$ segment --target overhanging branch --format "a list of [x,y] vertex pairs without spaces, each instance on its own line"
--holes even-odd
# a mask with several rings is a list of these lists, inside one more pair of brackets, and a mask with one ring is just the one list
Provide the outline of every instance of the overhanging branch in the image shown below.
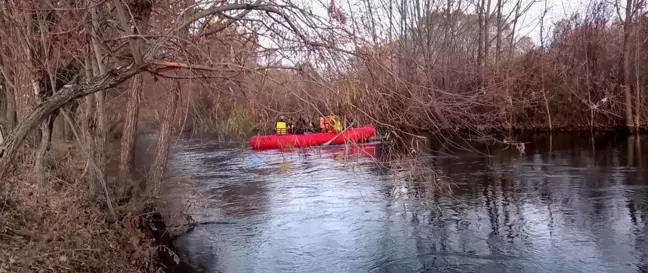
[[[235,22],[242,19],[246,16],[248,15],[251,10],[252,9],[249,9],[242,12],[236,16],[231,18],[226,22],[219,27],[215,29],[204,32],[203,32],[198,36],[207,36],[221,31],[225,29],[231,25]],[[253,5],[259,5],[261,2],[261,0],[257,0]]]
[[153,69],[150,71],[154,73],[159,73],[165,71],[173,69],[179,69],[198,70],[220,72],[231,72],[252,71],[256,71],[270,69],[299,70],[301,70],[300,68],[289,66],[275,66],[253,67],[246,67],[234,64],[229,63],[225,63],[220,67],[196,64],[189,64],[171,61],[159,60],[155,60],[150,63],[155,66],[159,66],[159,68]]
[[[231,4],[212,7],[200,12],[198,12],[190,16],[176,27],[170,30],[169,33],[175,33],[190,26],[190,25],[199,20],[206,17],[219,14],[227,11],[238,10],[246,10],[248,13],[244,12],[238,15],[242,18],[247,15],[252,10],[264,11],[281,16],[286,22],[285,22],[288,26],[301,41],[307,45],[312,46],[322,46],[323,44],[310,41],[302,32],[288,15],[283,11],[275,7],[278,5],[264,4],[260,4],[260,0],[256,2],[252,4]],[[147,59],[154,58],[158,51],[170,38],[164,38],[159,40],[156,44],[152,46],[146,56]],[[237,20],[230,20],[227,24],[231,24]]]
[[74,99],[105,90],[114,87],[127,80],[135,75],[144,71],[147,65],[138,65],[130,64],[130,65],[111,70],[101,77],[86,84],[82,84],[68,85],[36,107],[25,119],[21,121],[5,140],[4,147],[5,151],[0,160],[0,182],[8,173],[8,171],[19,148],[25,139],[28,133],[39,125],[44,118],[49,116],[54,111],[62,107]]

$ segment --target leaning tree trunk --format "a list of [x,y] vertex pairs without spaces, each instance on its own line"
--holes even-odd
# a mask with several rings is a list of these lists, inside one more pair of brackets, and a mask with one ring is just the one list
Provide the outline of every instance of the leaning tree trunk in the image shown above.
[[[138,74],[132,80],[130,88],[128,92],[128,100],[126,106],[126,113],[121,145],[121,152],[119,168],[119,180],[123,189],[128,192],[132,186],[131,182],[134,163],[135,146],[137,131],[140,106],[140,98],[142,90],[143,80],[143,74]],[[115,0],[114,2],[119,21],[122,26],[129,35],[146,33],[146,32],[152,9],[153,0],[133,0],[128,7],[132,10],[137,10],[137,14],[133,14],[135,22],[137,33],[134,33],[126,16],[125,10],[121,1]],[[141,55],[142,49],[142,41],[138,40],[129,40],[129,45],[136,64],[141,64],[143,60]]]
[[128,94],[128,100],[126,104],[123,132],[121,142],[121,151],[119,167],[119,180],[123,187],[129,187],[134,163],[135,142],[136,138],[137,127],[140,104],[139,100],[143,82],[143,75],[139,74],[131,79],[131,85]]
[[168,152],[170,144],[171,134],[173,122],[175,120],[175,116],[179,99],[180,89],[180,82],[175,79],[175,85],[169,96],[163,118],[157,144],[155,157],[152,164],[148,179],[153,195],[159,193],[161,181],[163,177],[168,157]]
[[[161,189],[161,181],[163,177],[168,158],[168,154],[170,143],[172,127],[177,112],[178,104],[181,88],[181,82],[178,80],[174,80],[175,85],[169,96],[163,118],[157,143],[156,152],[149,174],[148,181],[148,186],[153,195],[157,195]],[[179,35],[184,40],[188,39],[189,31],[188,27],[181,29]],[[184,7],[187,8],[191,7],[193,0],[184,0]],[[185,19],[189,18],[193,14],[190,12],[185,12]],[[185,43],[182,41],[181,45]]]
[[82,97],[117,86],[145,69],[145,65],[128,65],[119,69],[115,69],[92,82],[82,85],[73,85],[60,90],[37,107],[18,123],[15,129],[9,134],[5,140],[5,151],[0,158],[0,182],[7,175],[9,170],[13,163],[18,150],[26,139],[28,134],[34,130],[45,118],[74,99]]

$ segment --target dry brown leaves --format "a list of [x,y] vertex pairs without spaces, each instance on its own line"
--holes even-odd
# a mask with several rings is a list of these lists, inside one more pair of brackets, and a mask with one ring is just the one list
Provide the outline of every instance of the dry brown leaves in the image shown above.
[[[107,213],[88,200],[87,187],[82,179],[72,177],[64,179],[58,178],[49,180],[47,185],[37,185],[35,175],[29,172],[30,166],[24,166],[25,170],[5,181],[5,192],[0,193],[0,272],[154,272],[153,260],[155,251],[151,239],[146,237],[136,226],[138,213],[137,206],[130,206],[132,213],[127,213],[120,223],[111,223]],[[57,169],[79,174],[83,166],[58,166]],[[75,161],[71,159],[60,162],[56,165],[69,164]]]

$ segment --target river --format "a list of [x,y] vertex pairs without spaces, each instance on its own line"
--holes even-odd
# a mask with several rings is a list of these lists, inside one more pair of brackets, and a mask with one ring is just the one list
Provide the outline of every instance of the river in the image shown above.
[[175,197],[192,204],[189,212],[196,221],[215,223],[202,225],[175,241],[180,254],[198,272],[533,272],[648,272],[648,137],[614,138],[568,136],[528,136],[524,155],[512,148],[475,146],[476,151],[463,150],[447,155],[445,147],[430,145],[434,151],[421,156],[416,166],[431,166],[438,176],[423,180],[406,178],[405,172],[379,164],[374,159],[384,153],[380,145],[367,145],[349,150],[338,147],[319,148],[290,153],[276,151],[254,152],[249,149],[202,140],[183,140],[173,147],[168,169],[171,176],[188,176],[193,193]]

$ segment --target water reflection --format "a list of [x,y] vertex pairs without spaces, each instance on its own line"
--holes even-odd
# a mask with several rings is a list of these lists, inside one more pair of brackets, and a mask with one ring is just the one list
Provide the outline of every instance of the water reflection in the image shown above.
[[[480,147],[488,156],[455,149],[447,145],[443,152],[425,157],[425,163],[433,166],[454,185],[449,193],[428,181],[406,180],[404,174],[379,167],[370,158],[381,154],[380,147],[373,145],[352,149],[326,148],[295,151],[244,152],[229,148],[178,148],[170,164],[174,175],[192,175],[201,195],[183,197],[199,204],[192,212],[198,221],[219,220],[221,224],[204,226],[176,242],[183,252],[203,272],[645,272],[647,268],[646,215],[648,211],[648,190],[644,136],[622,139],[536,135],[528,137],[526,155],[501,147]],[[445,156],[445,152],[452,152],[460,158]]]

